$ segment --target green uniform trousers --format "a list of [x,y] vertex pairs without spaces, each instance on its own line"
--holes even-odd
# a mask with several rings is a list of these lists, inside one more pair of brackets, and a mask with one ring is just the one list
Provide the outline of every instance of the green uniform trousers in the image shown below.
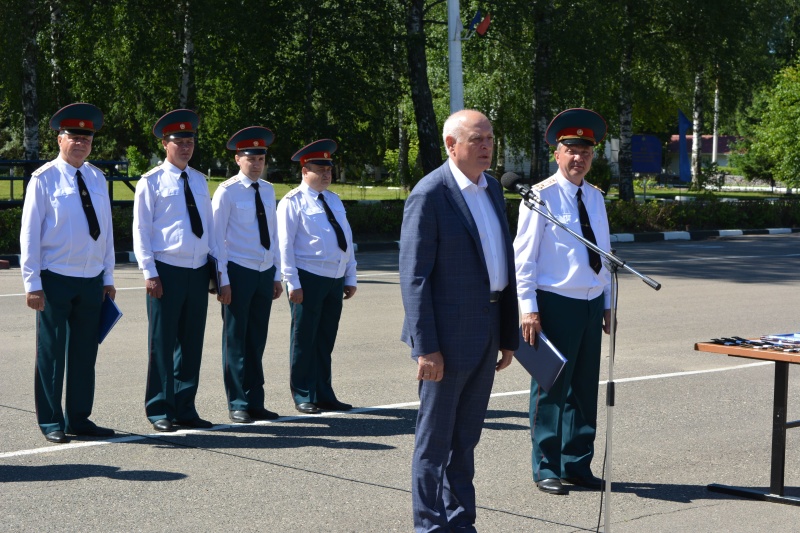
[[531,426],[533,479],[538,482],[543,479],[590,476],[597,422],[597,404],[599,371],[601,352],[604,299],[602,295],[592,300],[581,300],[569,298],[545,291],[537,290],[537,299],[543,331],[567,359],[567,363],[550,391],[546,393],[532,378],[530,398],[530,420]]
[[332,386],[331,356],[334,346],[343,305],[344,278],[331,278],[320,276],[298,269],[298,275],[303,291],[303,302],[299,304],[290,303],[291,319],[290,344],[290,387],[295,404],[305,403],[330,402],[337,401]]
[[[79,431],[89,429],[94,425],[88,420],[92,410],[95,385],[95,365],[98,348],[100,314],[103,297],[103,274],[90,278],[66,276],[43,270],[41,277],[45,300],[45,310],[37,312],[36,343],[35,399],[37,421],[43,434],[55,431]],[[66,391],[65,408],[62,413],[61,400],[66,371]]]
[[229,262],[227,268],[231,289],[231,304],[222,306],[223,324],[222,353],[223,374],[229,410],[263,409],[265,400],[262,360],[267,338],[274,288],[275,267],[261,272]]
[[174,421],[186,421],[199,417],[195,407],[195,398],[198,386],[208,302],[209,270],[207,265],[195,269],[178,267],[155,261],[163,291],[161,299],[146,295],[148,322],[148,351],[149,357],[145,404],[146,417],[152,422],[163,419]]

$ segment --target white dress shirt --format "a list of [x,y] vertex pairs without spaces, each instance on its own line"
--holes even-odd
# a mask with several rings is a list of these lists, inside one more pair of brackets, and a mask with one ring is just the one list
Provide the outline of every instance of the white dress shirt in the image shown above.
[[182,171],[168,161],[143,175],[137,184],[134,200],[134,218],[133,229],[134,251],[138,264],[146,279],[157,277],[156,260],[173,266],[196,269],[206,264],[213,240],[212,214],[211,203],[205,176],[190,167],[186,167],[189,185],[195,200],[203,226],[203,235],[199,238],[193,233],[186,204],[183,181],[180,176]]
[[[571,235],[542,216],[520,203],[518,230],[514,243],[518,299],[522,313],[538,312],[536,290],[540,289],[574,299],[591,300],[604,293],[605,310],[610,308],[610,274],[604,265],[597,274],[589,265],[587,248]],[[584,181],[580,188],[561,175],[560,171],[548,179],[534,186],[534,190],[552,215],[576,233],[582,236],[576,197],[577,191],[582,189],[582,195],[598,247],[606,251],[610,250],[609,225],[603,195],[599,190]]]
[[502,291],[508,284],[508,266],[506,262],[506,254],[504,238],[500,222],[487,191],[487,184],[485,176],[482,172],[477,184],[473,183],[455,164],[452,159],[448,159],[450,169],[461,191],[478,229],[487,269],[489,275],[491,291]]
[[356,263],[354,252],[352,232],[346,217],[344,206],[336,194],[328,190],[324,191],[326,201],[343,231],[347,242],[347,251],[341,251],[336,236],[318,197],[319,193],[302,181],[300,186],[287,193],[279,203],[277,211],[281,267],[283,277],[290,291],[302,288],[296,270],[301,269],[316,275],[332,278],[344,277],[344,285],[349,286],[356,286]]
[[265,249],[261,243],[256,211],[254,182],[240,171],[237,175],[222,183],[215,191],[212,202],[215,247],[210,252],[217,260],[223,286],[229,284],[227,265],[229,261],[245,268],[261,272],[276,266],[275,282],[281,279],[275,196],[273,185],[263,180],[258,180],[258,193],[264,205],[269,232],[270,246],[269,250]]
[[[41,270],[47,270],[64,276],[92,278],[103,272],[103,285],[114,285],[113,274],[115,262],[112,219],[106,180],[102,172],[91,164],[85,163],[76,169],[59,156],[41,167],[34,172],[27,187],[22,216],[20,237],[21,253],[20,261],[25,292],[41,291]],[[100,235],[96,241],[89,235],[89,228],[76,181],[77,169],[81,172],[93,205],[101,231]]]

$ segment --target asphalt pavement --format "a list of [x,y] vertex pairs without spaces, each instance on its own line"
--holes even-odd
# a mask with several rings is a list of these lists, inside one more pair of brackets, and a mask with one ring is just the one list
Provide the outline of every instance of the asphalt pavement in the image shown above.
[[[348,414],[301,415],[294,410],[288,386],[289,305],[283,297],[274,304],[264,362],[268,407],[283,415],[278,421],[244,425],[229,424],[221,372],[221,322],[217,302],[210,301],[197,406],[201,416],[219,424],[212,429],[155,435],[143,413],[147,355],[143,279],[134,264],[117,265],[117,301],[125,315],[100,348],[93,420],[118,432],[114,439],[75,438],[67,445],[46,444],[36,425],[33,400],[34,313],[26,307],[19,268],[0,271],[0,531],[172,531],[369,532],[412,531],[410,465],[418,398],[415,366],[399,336],[403,317],[396,251],[358,253],[359,285],[355,298],[346,301],[334,356],[333,384],[339,398],[358,407]],[[710,482],[768,489],[774,364],[693,351],[694,342],[722,336],[752,336],[799,331],[800,233],[682,241],[615,243],[619,257],[664,286],[656,292],[627,272],[620,273],[619,322],[615,361],[616,403],[613,412],[611,532],[788,532],[800,529],[800,507],[749,500],[707,491]],[[527,373],[516,363],[498,374],[482,438],[476,452],[477,529],[484,532],[575,532],[603,530],[600,493],[576,488],[565,497],[539,493],[531,479]],[[785,493],[800,497],[800,431],[788,430]],[[602,475],[607,425],[605,387],[601,391],[595,475]],[[789,419],[797,418],[800,385],[792,368],[789,381]],[[601,366],[601,381],[608,378],[607,348]]]

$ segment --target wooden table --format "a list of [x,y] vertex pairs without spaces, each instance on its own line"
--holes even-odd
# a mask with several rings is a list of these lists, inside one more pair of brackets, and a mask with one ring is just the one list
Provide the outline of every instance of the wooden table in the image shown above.
[[763,492],[758,490],[713,484],[707,486],[710,491],[724,493],[752,499],[800,506],[800,498],[784,495],[785,454],[786,450],[786,429],[800,427],[800,421],[787,422],[788,384],[789,364],[800,364],[800,353],[787,353],[774,350],[765,350],[700,342],[694,345],[696,351],[724,354],[731,356],[775,362],[772,441],[770,480],[770,492]]

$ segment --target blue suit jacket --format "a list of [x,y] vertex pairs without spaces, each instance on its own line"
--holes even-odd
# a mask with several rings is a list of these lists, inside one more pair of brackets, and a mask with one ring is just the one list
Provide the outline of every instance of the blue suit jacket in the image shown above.
[[494,178],[487,177],[489,195],[503,231],[509,283],[499,304],[489,304],[490,282],[477,227],[447,162],[425,177],[416,185],[405,204],[400,246],[400,277],[405,316],[401,339],[412,347],[412,357],[439,351],[443,354],[446,369],[474,365],[481,356],[489,336],[488,322],[490,305],[499,305],[501,314],[500,330],[492,332],[500,337],[500,348],[514,350],[518,348],[518,313],[513,248],[505,213],[505,203],[500,185]]

